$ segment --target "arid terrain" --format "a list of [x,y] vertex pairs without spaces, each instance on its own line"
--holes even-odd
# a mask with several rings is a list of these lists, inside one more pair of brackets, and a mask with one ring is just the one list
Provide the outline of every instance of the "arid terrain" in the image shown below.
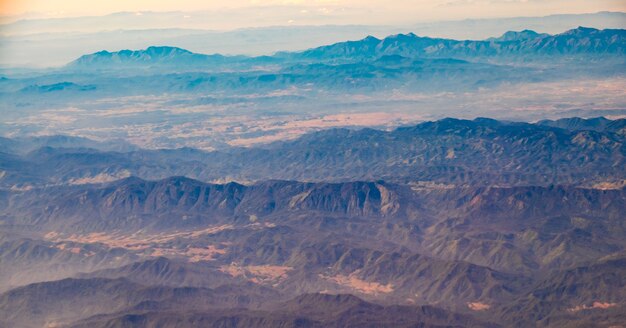
[[[472,25],[475,33],[494,30],[494,25],[551,27],[548,34],[524,29],[475,40],[423,36],[408,32],[371,36],[362,33],[391,31],[392,27],[301,27],[313,40],[302,40],[277,28],[226,33],[163,29],[142,31],[147,40],[175,40],[192,46],[203,38],[221,42],[234,35],[241,37],[224,50],[249,42],[250,48],[238,55],[206,54],[168,45],[152,45],[132,50],[98,48],[53,67],[0,67],[0,327],[221,327],[626,327],[626,29],[569,26],[572,21],[597,22],[619,21],[623,13],[598,14],[439,23],[441,33]],[[51,63],[95,42],[72,46],[73,40],[98,36],[104,45],[140,32],[70,32],[81,22],[109,23],[129,17],[127,12],[109,16],[50,20],[25,20],[1,25],[8,32],[0,37],[14,51],[43,48],[53,36],[60,47],[45,60]],[[154,16],[167,22],[170,14],[141,13],[132,15],[145,28]],[[280,46],[294,44],[273,54],[257,55],[254,49]],[[189,15],[189,26],[205,24]],[[363,32],[352,41],[336,39]],[[313,41],[335,40],[299,49]],[[271,41],[254,39],[265,32]],[[23,63],[33,56],[9,59]]]
[[[604,322],[617,326],[622,323],[626,280],[626,226],[622,209],[626,208],[625,120],[573,119],[527,124],[482,119],[471,121],[445,119],[387,132],[375,130],[329,130],[262,147],[205,153],[197,150],[132,150],[127,153],[84,148],[42,148],[26,154],[5,153],[0,219],[2,260],[0,308],[6,326],[123,326],[135,321],[180,326],[236,320],[254,326],[296,325],[315,326],[358,326],[366,312],[376,325],[555,326]],[[166,177],[176,174],[211,180],[218,175],[236,177],[250,182],[209,183],[182,177]],[[96,181],[104,173],[121,178],[107,182]],[[3,149],[11,149],[18,141],[5,139]],[[577,162],[556,171],[552,168],[571,161]],[[153,180],[137,178],[148,172]],[[78,310],[69,304],[85,304]],[[328,146],[336,151],[329,157]]]

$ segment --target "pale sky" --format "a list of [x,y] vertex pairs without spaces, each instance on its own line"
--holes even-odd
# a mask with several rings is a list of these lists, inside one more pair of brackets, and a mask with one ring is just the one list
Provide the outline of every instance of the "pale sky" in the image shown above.
[[[125,11],[182,11],[187,12],[204,10],[233,12],[233,9],[250,9],[261,6],[298,7],[302,15],[310,13],[333,15],[341,14],[349,18],[349,11],[353,12],[362,19],[366,19],[372,23],[389,24],[413,21],[452,20],[471,18],[509,17],[516,16],[540,16],[565,13],[588,13],[602,11],[626,11],[626,0],[411,0],[249,0],[208,1],[192,0],[160,1],[156,0],[0,0],[0,16],[47,17],[93,16]],[[356,22],[346,21],[346,25]]]

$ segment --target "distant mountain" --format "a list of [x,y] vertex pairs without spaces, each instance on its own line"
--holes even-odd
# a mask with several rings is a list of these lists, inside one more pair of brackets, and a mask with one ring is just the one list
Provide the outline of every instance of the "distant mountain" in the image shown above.
[[[45,67],[62,65],[81,55],[103,49],[143,49],[151,45],[170,45],[200,53],[240,54],[253,56],[273,53],[277,51],[296,51],[347,40],[357,40],[369,34],[379,37],[409,31],[420,35],[461,40],[480,40],[499,35],[507,31],[528,29],[553,34],[581,25],[599,28],[626,28],[626,14],[618,12],[607,12],[552,15],[540,17],[514,17],[490,19],[474,19],[454,21],[426,22],[404,26],[381,26],[345,25],[347,20],[336,17],[335,25],[308,24],[299,19],[298,23],[307,25],[292,24],[288,26],[278,26],[275,22],[268,27],[246,28],[224,31],[214,31],[216,20],[232,23],[228,18],[234,15],[205,11],[192,13],[170,12],[142,12],[140,17],[134,12],[125,12],[102,16],[55,18],[24,17],[20,20],[11,22],[9,17],[0,28],[5,32],[0,42],[15,55],[2,57],[2,66],[38,66]],[[268,9],[267,16],[276,15],[276,10]],[[254,8],[258,11],[250,13],[251,17],[257,17],[259,8]],[[277,24],[286,22],[283,16]],[[235,14],[241,16],[241,8]],[[38,54],[46,53],[45,59]]]
[[515,31],[509,31],[505,33],[501,36],[496,38],[490,38],[486,41],[494,41],[498,42],[509,41],[518,41],[531,39],[535,39],[545,37],[549,37],[550,35],[546,33],[538,33],[534,31],[530,30],[524,30],[519,32]]
[[[44,147],[27,154],[0,153],[5,176],[0,182],[7,189],[18,183],[36,185],[77,183],[81,181],[97,182],[97,177],[113,179],[130,175],[151,179],[160,179],[170,176],[182,175],[206,181],[227,177],[242,181],[274,179],[316,181],[385,180],[398,182],[427,181],[450,184],[507,185],[531,185],[572,184],[590,187],[600,183],[619,186],[626,177],[622,168],[626,160],[624,119],[607,122],[604,130],[596,131],[594,120],[571,119],[582,123],[552,127],[547,121],[536,124],[505,122],[487,119],[463,120],[446,119],[388,131],[365,129],[359,130],[331,129],[305,135],[297,139],[246,149],[228,149],[208,153],[191,149],[144,151],[102,151],[90,149]],[[576,160],[577,165],[564,165]]]
[[626,30],[599,30],[591,28],[580,27],[560,34],[550,35],[539,34],[531,31],[517,32],[509,32],[500,38],[483,41],[460,41],[448,39],[421,37],[412,33],[393,35],[381,40],[373,37],[368,37],[358,41],[343,42],[316,48],[294,54],[295,58],[311,60],[371,60],[387,55],[399,55],[412,58],[490,58],[518,56],[527,57],[561,55],[604,55],[623,56],[626,52]]
[[271,56],[254,57],[211,55],[197,54],[177,47],[150,47],[144,50],[124,50],[116,52],[101,51],[90,55],[85,55],[70,63],[65,67],[76,69],[120,69],[126,67],[146,68],[153,67],[173,67],[186,68],[219,67],[226,65],[244,65],[251,66],[272,63],[281,63],[329,61],[354,62],[373,61],[386,56],[400,56],[414,59],[425,58],[458,58],[462,59],[522,57],[565,55],[604,56],[604,55],[619,56],[626,54],[626,30],[602,30],[580,27],[557,35],[540,34],[532,31],[508,32],[501,37],[482,41],[462,41],[418,36],[412,33],[392,35],[382,39],[370,36],[358,41],[348,41],[315,48],[300,52],[284,52]]
[[[411,180],[426,180],[450,183],[477,183],[481,180],[509,184],[516,184],[522,181],[526,184],[575,183],[580,175],[576,171],[584,167],[586,179],[592,179],[593,171],[610,180],[612,175],[617,182],[624,178],[622,170],[617,170],[626,159],[623,135],[608,132],[582,131],[572,131],[529,124],[500,122],[492,120],[477,119],[473,121],[446,119],[434,122],[427,122],[411,127],[405,127],[387,132],[369,129],[354,131],[342,129],[328,130],[306,135],[296,140],[273,144],[261,149],[245,150],[231,158],[242,156],[253,159],[247,163],[237,165],[243,174],[249,162],[255,171],[274,178],[314,180],[339,172],[333,179],[357,179],[382,178],[396,180],[401,177]],[[558,163],[578,159],[580,166],[563,166]],[[600,156],[605,159],[605,163],[593,159]],[[254,175],[244,174],[249,179],[255,180]],[[214,159],[223,158],[216,153]]]
[[621,119],[619,120],[610,120],[603,117],[599,117],[595,118],[586,119],[578,118],[564,118],[556,120],[543,120],[536,123],[540,125],[548,126],[561,128],[574,131],[578,131],[589,130],[603,132],[612,132],[624,135],[626,134],[626,120]]
[[21,90],[23,92],[32,92],[47,93],[59,91],[87,91],[94,90],[96,86],[90,85],[80,85],[70,82],[62,82],[49,85],[35,85],[26,87]]
[[[66,67],[68,73],[76,80],[94,79],[86,73],[97,71],[103,74],[95,79],[94,90],[83,90],[79,88],[69,88],[54,94],[63,99],[89,99],[114,96],[121,97],[155,93],[190,94],[198,95],[198,99],[189,99],[195,101],[222,100],[203,96],[216,92],[225,92],[232,98],[225,100],[228,104],[238,100],[243,101],[247,94],[285,89],[298,90],[297,94],[288,94],[281,96],[292,102],[299,99],[304,100],[308,94],[327,91],[339,97],[360,92],[372,92],[383,96],[394,89],[409,92],[425,92],[471,90],[497,86],[504,83],[503,77],[510,76],[506,81],[517,83],[564,78],[573,73],[565,71],[547,76],[543,71],[530,67],[523,68],[446,58],[413,58],[391,55],[381,57],[371,61],[350,60],[349,62],[335,63],[323,61],[313,62],[302,59],[289,59],[281,56],[240,58],[236,57],[225,57],[219,61],[209,60],[193,64],[187,63],[184,57],[167,58],[162,61],[148,62],[131,60],[121,63],[116,62],[107,57],[100,63],[75,65],[71,64]],[[51,93],[40,92],[40,82],[22,86],[17,81],[6,84],[8,89],[15,85],[17,90],[7,90],[6,96],[16,96],[15,101],[43,101],[51,99]],[[276,96],[262,98],[268,101],[275,100]],[[96,56],[88,55],[83,58]]]
[[67,68],[89,68],[91,69],[103,67],[109,69],[121,69],[129,67],[143,67],[147,68],[156,66],[199,67],[210,65],[219,65],[231,60],[239,60],[244,57],[226,57],[218,54],[212,55],[197,54],[181,48],[164,46],[151,46],[144,50],[123,50],[115,52],[103,51],[88,55],[83,56],[68,64]]

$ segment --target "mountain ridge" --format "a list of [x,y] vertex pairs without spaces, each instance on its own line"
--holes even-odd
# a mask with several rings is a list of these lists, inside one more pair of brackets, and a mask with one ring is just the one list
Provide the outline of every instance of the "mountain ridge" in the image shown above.
[[[355,129],[335,128],[306,134],[296,139],[276,142],[257,147],[245,148],[228,148],[220,151],[206,152],[189,148],[168,150],[148,150],[136,149],[115,151],[91,149],[43,147],[26,154],[5,154],[5,177],[0,182],[6,189],[12,188],[16,182],[31,183],[31,187],[60,184],[77,184],[81,181],[106,181],[132,175],[154,180],[172,176],[186,176],[206,181],[225,178],[236,181],[287,180],[314,181],[374,181],[381,179],[390,182],[428,181],[456,185],[472,184],[529,185],[571,184],[590,187],[604,183],[619,185],[626,178],[619,168],[626,160],[625,119],[606,121],[602,119],[590,120],[571,119],[553,123],[545,121],[536,124],[479,119],[472,120],[446,119],[402,127],[389,131],[370,129]],[[91,146],[88,142],[68,141],[68,145]],[[565,167],[561,164],[574,160],[579,161],[576,167]],[[16,149],[13,141],[6,141],[7,149]],[[55,166],[54,172],[41,166],[45,164]],[[599,156],[606,160],[598,161]]]
[[[34,328],[49,323],[79,326],[150,324],[187,327],[190,323],[233,322],[255,326],[349,326],[376,322],[383,326],[492,326],[536,326],[559,327],[578,322],[615,324],[621,320],[625,242],[626,179],[622,168],[625,155],[623,120],[573,118],[533,123],[502,121],[485,118],[466,120],[448,118],[390,130],[340,128],[315,132],[294,140],[278,142],[255,148],[234,148],[209,153],[193,149],[111,151],[108,144],[61,136],[30,139],[0,139],[2,181],[33,182],[0,189],[0,290],[0,317]],[[233,168],[267,178],[229,183]],[[508,180],[513,171],[547,175],[542,184],[528,177]],[[318,179],[283,179],[297,173],[316,171]],[[380,172],[397,172],[405,165],[410,169],[389,181]],[[223,180],[200,179],[202,166]],[[577,163],[557,172],[566,179],[553,179],[554,169],[565,163]],[[439,174],[439,179],[422,179],[426,171]],[[481,172],[481,179],[468,179],[468,171]],[[331,176],[334,171],[343,174],[341,179]],[[71,304],[83,304],[78,312]]]
[[574,54],[585,55],[623,55],[626,51],[626,30],[614,29],[602,30],[581,27],[554,35],[539,34],[533,31],[509,32],[498,38],[493,38],[482,41],[463,41],[448,39],[420,37],[412,33],[391,35],[381,39],[369,35],[361,40],[342,42],[310,49],[300,52],[279,52],[272,56],[249,57],[245,56],[230,56],[197,54],[181,48],[165,46],[158,47],[152,46],[142,50],[123,50],[115,52],[103,51],[83,56],[68,64],[68,68],[87,68],[91,66],[114,65],[146,67],[154,65],[212,66],[226,64],[234,65],[243,63],[268,60],[279,63],[283,61],[336,60],[358,61],[371,60],[387,55],[399,55],[411,58],[455,58],[464,59],[477,57],[551,55]]

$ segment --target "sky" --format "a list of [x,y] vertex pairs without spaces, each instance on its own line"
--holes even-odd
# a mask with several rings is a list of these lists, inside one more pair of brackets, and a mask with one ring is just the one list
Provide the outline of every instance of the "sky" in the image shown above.
[[[218,11],[231,12],[252,10],[257,7],[298,7],[300,16],[315,15],[342,15],[346,20],[346,24],[356,24],[366,20],[371,24],[392,24],[424,21],[523,16],[537,16],[568,13],[588,13],[602,11],[626,11],[626,0],[410,0],[248,0],[211,1],[193,0],[160,1],[156,0],[107,0],[103,1],[75,0],[0,0],[0,16],[11,16],[15,19],[24,18],[44,18],[84,16],[96,16],[125,11],[135,12],[148,11],[182,11],[186,12],[201,11]],[[294,21],[300,17],[293,17]],[[319,23],[323,23],[322,17]]]

